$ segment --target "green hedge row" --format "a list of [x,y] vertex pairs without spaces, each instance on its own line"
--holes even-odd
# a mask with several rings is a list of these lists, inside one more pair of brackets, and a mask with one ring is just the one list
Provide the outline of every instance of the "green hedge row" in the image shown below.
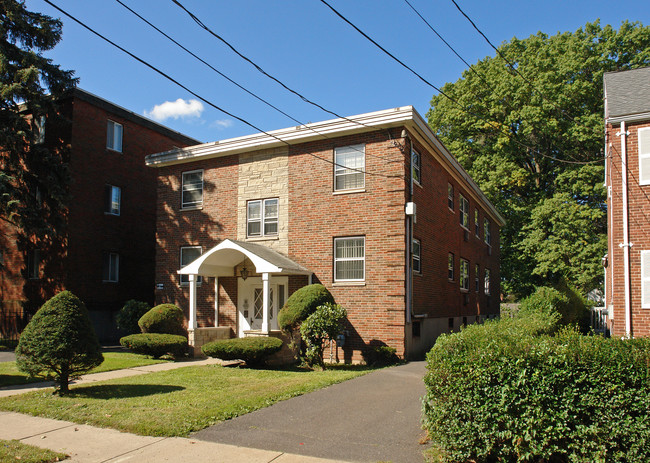
[[155,333],[143,333],[139,334],[134,334],[120,338],[120,344],[124,347],[134,352],[158,358],[164,355],[171,355],[175,357],[183,357],[188,351],[188,341],[186,337],[178,335]]
[[247,337],[213,341],[202,346],[202,352],[207,356],[217,358],[224,360],[244,360],[248,366],[258,366],[263,365],[267,357],[277,352],[281,349],[283,343],[280,339],[272,337]]
[[650,339],[623,340],[581,335],[575,328],[562,328],[556,334],[558,319],[530,312],[524,317],[494,321],[468,327],[459,333],[441,336],[427,356],[426,393],[423,408],[425,425],[438,452],[436,458],[445,462],[492,462],[496,461],[575,462],[650,461]]

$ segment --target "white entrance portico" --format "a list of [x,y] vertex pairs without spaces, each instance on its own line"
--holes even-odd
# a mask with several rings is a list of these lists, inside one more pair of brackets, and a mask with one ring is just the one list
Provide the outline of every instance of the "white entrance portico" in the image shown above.
[[[236,331],[240,337],[253,333],[267,336],[270,330],[277,330],[277,313],[288,296],[288,275],[305,275],[311,278],[311,272],[275,250],[260,244],[226,239],[177,272],[182,275],[188,275],[189,283],[189,312],[188,329],[190,336],[190,342],[196,349],[201,347],[193,343],[193,332],[198,329],[197,316],[197,276],[215,277],[215,301],[218,301],[219,277],[238,277],[238,294],[237,298],[238,318],[238,327]],[[215,327],[218,326],[219,312],[218,304],[215,303]],[[238,265],[241,269],[236,273]]]

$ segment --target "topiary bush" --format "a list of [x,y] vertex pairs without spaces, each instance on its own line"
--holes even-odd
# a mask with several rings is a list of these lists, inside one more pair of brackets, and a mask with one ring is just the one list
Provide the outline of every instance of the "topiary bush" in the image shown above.
[[590,320],[590,313],[586,300],[580,296],[576,290],[565,283],[561,282],[557,289],[549,287],[538,287],[533,294],[528,297],[521,302],[519,316],[525,316],[531,312],[540,312],[549,315],[555,313],[559,315],[559,324],[564,326],[571,325],[576,325],[584,332],[588,331]]
[[303,287],[294,292],[288,299],[278,314],[278,322],[281,329],[285,331],[291,331],[299,326],[301,322],[314,312],[318,306],[328,303],[333,304],[335,303],[334,299],[330,292],[322,284],[311,284]]
[[161,304],[154,307],[146,313],[139,319],[138,324],[143,333],[156,333],[182,335],[186,333],[183,325],[184,319],[183,311],[178,307],[172,304]]
[[202,352],[207,356],[224,360],[241,360],[245,361],[247,366],[255,367],[263,365],[268,357],[281,349],[283,344],[282,340],[272,337],[247,337],[245,338],[237,338],[213,341],[202,346]]
[[186,337],[178,335],[159,333],[139,333],[120,338],[120,344],[124,347],[136,353],[147,355],[158,358],[164,355],[170,355],[176,358],[184,356],[188,351],[188,341]]
[[301,336],[306,345],[305,360],[309,366],[317,366],[324,367],[323,357],[324,345],[326,340],[334,340],[341,332],[343,328],[343,321],[347,315],[346,310],[338,304],[326,303],[317,307],[316,310],[303,321],[300,327]]
[[132,334],[141,332],[138,322],[142,316],[148,312],[151,308],[149,304],[145,302],[137,301],[132,299],[126,302],[122,309],[116,314],[116,322],[118,329],[127,334]]
[[552,334],[558,327],[550,325],[543,314],[532,312],[528,318],[503,319],[470,326],[458,333],[440,336],[427,356],[426,393],[423,403],[424,422],[441,462],[492,462],[496,461],[567,462],[650,461],[650,339],[623,340],[581,335],[576,328],[563,328]]
[[59,393],[63,395],[69,392],[69,381],[101,364],[104,360],[99,343],[85,306],[75,295],[68,291],[63,291],[50,299],[37,311],[22,333],[15,352],[18,369],[32,376],[53,376]]

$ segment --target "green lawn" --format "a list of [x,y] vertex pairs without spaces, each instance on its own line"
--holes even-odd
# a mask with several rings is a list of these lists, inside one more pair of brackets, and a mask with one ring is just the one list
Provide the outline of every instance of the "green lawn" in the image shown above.
[[245,414],[283,400],[361,375],[371,370],[364,367],[333,367],[324,371],[274,370],[257,370],[216,366],[195,366],[73,387],[70,394],[64,397],[54,396],[50,390],[34,392],[0,399],[0,409],[111,428],[142,435],[161,436],[184,436],[221,421]]
[[30,445],[24,444],[16,440],[0,440],[0,462],[42,463],[49,463],[61,461],[67,458],[67,455],[55,452]]
[[[103,363],[89,372],[96,373],[106,371],[129,368],[166,362],[163,360],[150,358],[142,355],[125,352],[108,352],[103,354],[105,359]],[[44,378],[33,378],[19,371],[15,362],[0,362],[0,387],[44,381]]]

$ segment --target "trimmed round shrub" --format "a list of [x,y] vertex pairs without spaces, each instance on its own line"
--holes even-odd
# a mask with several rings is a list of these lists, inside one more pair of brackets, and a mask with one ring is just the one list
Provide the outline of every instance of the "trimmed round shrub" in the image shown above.
[[259,366],[264,364],[267,357],[277,352],[281,349],[283,344],[282,340],[272,337],[248,337],[244,338],[237,338],[213,341],[202,346],[202,352],[207,356],[224,360],[244,360],[248,366]]
[[396,349],[385,344],[380,341],[373,341],[362,351],[362,355],[367,365],[374,366],[384,366],[397,364],[400,360],[396,353]]
[[335,303],[334,299],[330,292],[322,284],[312,284],[301,288],[294,292],[287,300],[284,306],[278,313],[278,322],[281,329],[285,331],[291,331],[299,326],[301,322],[314,312],[318,306],[328,303],[333,304]]
[[588,330],[590,319],[590,313],[586,301],[579,295],[575,289],[570,287],[562,282],[557,289],[549,287],[538,287],[534,293],[522,301],[520,307],[520,317],[524,317],[533,312],[543,313],[553,317],[557,317],[560,325],[577,325],[584,333]]
[[151,308],[149,304],[145,302],[137,301],[132,299],[126,302],[123,308],[116,314],[116,323],[119,330],[126,334],[132,334],[141,332],[138,322],[142,316],[148,312]]
[[15,352],[18,369],[32,376],[53,376],[60,394],[66,394],[69,390],[69,381],[101,364],[104,360],[99,342],[92,325],[86,308],[82,301],[69,291],[63,291],[50,299],[38,310],[22,333]]
[[188,341],[186,337],[178,335],[158,333],[139,333],[120,338],[120,344],[124,347],[136,353],[147,355],[158,358],[164,355],[171,355],[174,357],[182,357],[188,352]]
[[159,333],[166,334],[185,335],[185,330],[183,325],[184,319],[184,315],[182,310],[178,307],[172,304],[161,304],[154,307],[146,313],[139,319],[138,324],[143,333]]

